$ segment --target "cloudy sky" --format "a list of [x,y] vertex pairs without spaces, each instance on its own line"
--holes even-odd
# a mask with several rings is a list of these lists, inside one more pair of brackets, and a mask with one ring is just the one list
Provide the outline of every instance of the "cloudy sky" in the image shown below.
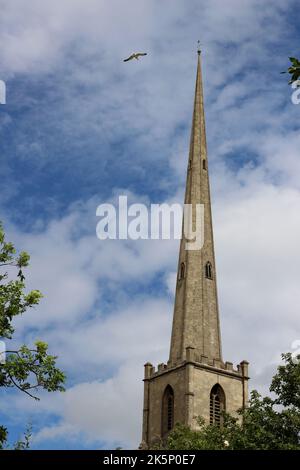
[[[132,202],[159,203],[182,200],[184,187],[195,80],[197,39],[201,40],[209,161],[211,179],[221,321],[224,359],[237,363],[246,358],[250,363],[251,386],[264,392],[282,352],[292,350],[300,336],[299,308],[300,264],[300,142],[299,125],[300,105],[292,105],[287,76],[279,73],[288,67],[288,56],[299,56],[299,2],[292,0],[164,0],[0,0],[0,78],[7,84],[7,105],[0,105],[0,175],[1,181],[0,217],[11,240],[21,249],[31,253],[31,265],[26,273],[28,288],[38,288],[45,294],[40,306],[16,321],[15,345],[40,339],[48,341],[52,352],[59,356],[58,364],[68,374],[67,391],[63,394],[42,394],[39,404],[19,393],[0,393],[0,422],[10,427],[12,439],[17,438],[30,421],[34,429],[33,449],[137,447],[141,434],[143,365],[147,360],[156,364],[168,359],[178,247],[178,241],[101,241],[96,238],[96,208],[100,203],[116,201],[119,195],[126,194]],[[145,50],[149,55],[142,60],[124,64],[122,59],[135,50]]]

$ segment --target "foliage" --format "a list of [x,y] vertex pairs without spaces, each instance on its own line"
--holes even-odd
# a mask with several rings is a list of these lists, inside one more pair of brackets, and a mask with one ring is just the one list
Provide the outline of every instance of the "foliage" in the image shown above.
[[270,391],[274,392],[278,397],[276,401],[277,403],[287,407],[293,406],[300,410],[300,361],[298,361],[292,357],[291,353],[287,353],[282,355],[286,365],[280,365],[277,370],[277,374],[275,375],[273,379],[270,387]]
[[287,71],[281,72],[284,73],[289,73],[291,76],[289,83],[290,84],[292,84],[300,80],[300,61],[297,59],[293,57],[290,57],[291,66],[289,67]]
[[275,398],[263,397],[256,391],[252,391],[248,407],[244,410],[238,410],[238,416],[233,417],[225,413],[222,428],[215,425],[207,425],[202,418],[198,419],[198,429],[194,430],[181,424],[177,424],[168,436],[166,443],[160,443],[159,448],[197,450],[205,449],[222,450],[241,450],[245,449],[256,450],[300,450],[300,355],[295,358],[289,353],[281,355],[285,363],[279,366],[270,386],[270,391],[275,393]]
[[24,438],[19,440],[13,445],[14,450],[26,450],[30,448],[30,443],[32,435],[32,426],[30,425],[28,425],[23,437]]
[[[56,391],[64,391],[65,374],[55,366],[57,357],[48,354],[48,345],[41,341],[36,341],[33,349],[24,344],[19,348],[6,351],[6,361],[0,356],[0,387],[18,389],[38,401],[37,390],[43,389],[49,392]],[[3,228],[0,222],[0,339],[12,339],[14,331],[13,322],[14,318],[24,313],[28,309],[38,304],[42,296],[39,290],[33,290],[28,293],[25,292],[25,277],[23,269],[29,265],[30,256],[25,252],[17,254],[13,244],[6,241]],[[27,429],[23,440],[16,442],[14,449],[28,449],[32,429]],[[0,449],[4,447],[7,440],[7,429],[0,425]],[[13,279],[13,272],[17,269],[17,275]]]

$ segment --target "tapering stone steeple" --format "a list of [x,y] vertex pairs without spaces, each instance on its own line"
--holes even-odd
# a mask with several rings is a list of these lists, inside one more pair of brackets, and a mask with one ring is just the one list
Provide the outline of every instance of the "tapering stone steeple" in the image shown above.
[[197,204],[203,207],[203,245],[196,249],[187,249],[184,231],[180,246],[170,354],[167,364],[162,363],[155,369],[150,362],[145,364],[144,387],[143,434],[141,446],[146,448],[158,440],[165,439],[175,423],[182,423],[196,430],[198,416],[203,417],[207,423],[222,425],[222,409],[235,416],[237,410],[246,406],[248,398],[248,361],[241,361],[235,369],[231,362],[223,362],[221,351],[221,344],[217,292],[216,273],[207,154],[203,97],[203,92],[200,51],[198,51],[197,75],[186,184],[185,203],[192,206],[192,221],[195,229]]
[[192,347],[198,355],[220,360],[222,359],[217,293],[216,275],[212,220],[206,140],[200,51],[199,50],[193,115],[186,185],[185,204],[191,204],[194,218],[196,213],[196,204],[202,204],[204,208],[204,244],[201,250],[186,250],[186,240],[183,233],[180,248],[174,312],[170,356],[171,364],[185,358],[187,347]]

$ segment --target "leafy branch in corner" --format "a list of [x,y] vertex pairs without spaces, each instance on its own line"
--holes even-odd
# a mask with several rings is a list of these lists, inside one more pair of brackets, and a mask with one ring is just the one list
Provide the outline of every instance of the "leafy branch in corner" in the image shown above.
[[[65,374],[56,367],[57,356],[48,354],[48,344],[42,341],[36,341],[33,348],[23,345],[17,349],[7,349],[5,362],[0,355],[0,387],[7,389],[14,388],[39,401],[37,394],[39,390],[45,390],[49,392],[64,391]],[[14,245],[6,240],[2,224],[0,222],[0,340],[12,340],[14,332],[13,321],[15,317],[21,315],[31,308],[39,304],[42,295],[39,290],[32,290],[28,293],[25,292],[25,281],[24,268],[29,266],[30,256],[25,251],[17,254]],[[23,439],[15,443],[14,449],[28,449],[32,430],[27,429]],[[5,448],[8,432],[6,426],[0,426],[0,449]],[[13,279],[13,270],[18,272]]]
[[[289,59],[291,63],[291,65],[288,69],[287,71],[280,72],[283,73],[289,73],[291,76],[289,83],[290,84],[292,84],[300,80],[300,62],[297,58],[291,57]],[[298,86],[299,88],[300,84],[297,84],[297,88]]]

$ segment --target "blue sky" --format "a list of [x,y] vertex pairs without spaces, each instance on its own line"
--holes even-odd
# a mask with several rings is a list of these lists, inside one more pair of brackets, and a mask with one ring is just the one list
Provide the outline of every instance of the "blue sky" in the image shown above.
[[[16,344],[41,338],[49,342],[50,350],[59,355],[59,364],[68,374],[66,394],[44,394],[38,404],[18,393],[0,394],[0,422],[6,423],[16,438],[30,420],[34,430],[33,448],[103,448],[116,446],[133,447],[139,444],[141,425],[143,364],[149,360],[156,364],[167,360],[170,335],[178,245],[177,241],[99,241],[95,236],[97,206],[104,202],[115,202],[120,194],[128,194],[131,202],[162,203],[183,200],[195,80],[197,39],[201,39],[207,134],[212,193],[224,359],[238,363],[244,358],[250,361],[251,385],[264,392],[281,352],[291,350],[293,341],[300,338],[297,304],[300,280],[299,221],[300,196],[299,121],[300,106],[292,105],[287,76],[279,74],[288,67],[288,56],[299,56],[299,9],[296,1],[220,0],[113,1],[75,0],[12,0],[0,2],[0,78],[7,84],[7,105],[0,105],[0,165],[1,187],[0,216],[10,237],[20,249],[28,250],[33,258],[27,273],[28,288],[38,288],[45,294],[40,306],[16,321]],[[123,63],[122,59],[135,50],[145,50],[149,55],[139,62]]]

